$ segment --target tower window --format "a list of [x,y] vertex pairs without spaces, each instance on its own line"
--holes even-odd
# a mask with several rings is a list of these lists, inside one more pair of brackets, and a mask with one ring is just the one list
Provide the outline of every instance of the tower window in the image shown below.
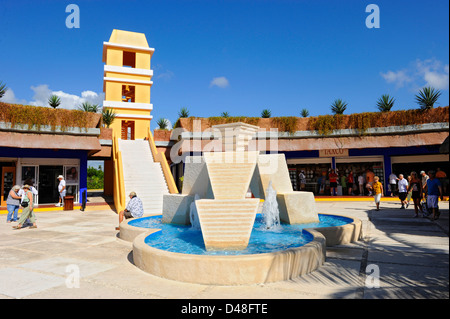
[[135,86],[127,85],[122,85],[122,101],[125,102],[135,102]]
[[134,52],[124,51],[123,54],[123,66],[127,66],[133,68],[137,67],[136,66],[136,53]]

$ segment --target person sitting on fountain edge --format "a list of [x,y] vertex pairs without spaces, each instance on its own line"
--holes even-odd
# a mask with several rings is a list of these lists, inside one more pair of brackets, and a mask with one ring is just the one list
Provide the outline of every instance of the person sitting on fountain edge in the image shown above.
[[137,197],[136,193],[133,191],[129,194],[130,200],[127,205],[125,210],[121,211],[119,214],[119,227],[116,227],[116,230],[120,230],[120,224],[123,220],[125,217],[126,219],[133,218],[137,218],[142,217],[144,212],[143,205],[141,199]]

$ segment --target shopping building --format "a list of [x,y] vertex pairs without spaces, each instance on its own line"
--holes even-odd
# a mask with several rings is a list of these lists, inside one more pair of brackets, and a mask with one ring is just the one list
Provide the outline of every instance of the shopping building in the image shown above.
[[[437,107],[427,111],[416,110],[396,111],[385,113],[366,113],[347,115],[304,118],[275,118],[271,119],[239,118],[223,118],[221,122],[216,118],[183,118],[178,121],[178,128],[170,135],[155,130],[156,145],[172,159],[172,172],[180,188],[182,183],[183,167],[182,159],[187,155],[200,153],[206,149],[210,150],[212,142],[217,138],[211,130],[212,124],[221,124],[234,121],[243,121],[260,127],[259,133],[254,137],[253,141],[259,151],[267,153],[276,152],[285,154],[294,190],[310,190],[316,195],[330,195],[328,174],[332,168],[339,174],[338,195],[359,195],[358,177],[362,175],[366,179],[366,172],[370,171],[379,177],[385,188],[386,194],[390,194],[387,179],[393,171],[396,175],[404,174],[406,178],[412,171],[416,172],[441,169],[448,177],[448,150],[443,152],[443,144],[449,135],[449,107]],[[352,171],[354,183],[350,193],[347,178]],[[299,176],[302,171],[305,176],[305,185],[301,185],[301,181]],[[344,175],[345,182],[341,181]]]
[[[66,182],[67,196],[74,196],[74,202],[79,203],[86,194],[87,188],[87,163],[89,159],[104,158],[109,158],[111,153],[108,138],[108,129],[101,128],[101,115],[82,111],[0,103],[0,169],[2,174],[1,187],[1,207],[6,206],[6,200],[9,192],[13,185],[20,185],[29,184],[38,189],[38,194],[34,199],[36,204],[52,204],[57,203],[59,198],[57,189],[58,183],[57,176],[63,175]],[[21,113],[21,117],[16,116]]]

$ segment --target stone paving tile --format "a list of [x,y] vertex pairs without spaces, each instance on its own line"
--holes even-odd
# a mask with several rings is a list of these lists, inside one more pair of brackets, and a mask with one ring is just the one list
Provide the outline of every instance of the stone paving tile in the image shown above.
[[69,273],[74,273],[75,271],[79,274],[80,278],[97,274],[101,272],[109,270],[115,267],[115,266],[107,264],[103,264],[79,259],[59,257],[53,257],[44,259],[19,265],[18,266],[22,268],[37,271],[63,276],[68,276]]
[[65,284],[65,279],[59,276],[49,275],[17,268],[8,267],[8,268],[0,268],[0,282],[2,283],[0,286],[0,294],[14,298],[23,298],[30,295],[42,292],[48,289]]

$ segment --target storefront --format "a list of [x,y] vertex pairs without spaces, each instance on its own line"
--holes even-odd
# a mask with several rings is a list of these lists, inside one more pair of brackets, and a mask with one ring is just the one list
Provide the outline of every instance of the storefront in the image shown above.
[[5,206],[6,199],[9,192],[13,185],[21,185],[28,184],[34,186],[38,192],[34,199],[36,204],[44,204],[57,203],[59,198],[58,189],[59,182],[57,178],[59,175],[63,175],[66,182],[67,195],[74,196],[74,203],[80,202],[82,193],[87,190],[87,151],[76,151],[60,150],[56,151],[42,150],[28,151],[26,155],[45,155],[45,153],[53,153],[53,157],[20,157],[26,154],[21,154],[17,157],[2,157],[8,153],[17,153],[19,150],[1,148],[0,166],[2,173],[2,199],[1,206]]
[[[310,191],[317,195],[330,195],[329,179],[328,175],[333,168],[339,176],[337,195],[368,195],[366,187],[367,180],[366,173],[371,172],[379,178],[385,189],[385,194],[390,194],[387,183],[389,175],[393,172],[397,175],[404,174],[406,178],[412,170],[417,172],[440,169],[447,177],[449,154],[439,154],[438,145],[434,146],[381,148],[352,149],[304,151],[283,152],[286,157],[292,184],[294,190],[301,190],[299,174],[303,171],[306,179],[305,190]],[[361,175],[363,180],[362,194],[361,193],[358,180]],[[353,183],[349,188],[349,177],[351,171]],[[449,190],[446,188],[447,196]]]

